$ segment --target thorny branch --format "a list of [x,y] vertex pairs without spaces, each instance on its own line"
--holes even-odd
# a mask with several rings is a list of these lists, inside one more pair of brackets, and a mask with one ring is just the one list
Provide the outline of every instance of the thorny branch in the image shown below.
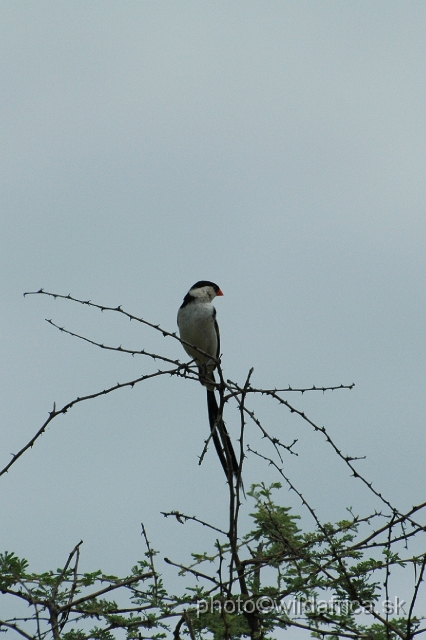
[[[228,475],[229,503],[229,529],[225,531],[195,516],[188,516],[178,511],[162,512],[165,517],[173,516],[181,524],[190,520],[211,530],[223,537],[224,542],[216,539],[217,554],[194,554],[194,563],[189,565],[164,558],[165,562],[208,586],[192,590],[184,599],[167,596],[154,565],[154,555],[143,524],[142,532],[147,550],[142,570],[123,580],[99,577],[109,582],[108,586],[78,597],[82,578],[78,571],[81,541],[71,552],[63,569],[57,574],[48,600],[33,592],[31,578],[22,576],[6,588],[6,592],[24,600],[36,610],[33,617],[0,621],[0,630],[9,629],[31,640],[44,638],[43,625],[49,622],[54,639],[58,640],[72,612],[73,623],[86,616],[93,602],[112,591],[122,588],[131,590],[135,599],[132,607],[118,607],[115,603],[103,604],[105,621],[104,633],[121,626],[128,630],[146,627],[164,628],[167,618],[178,618],[172,635],[178,640],[184,625],[191,640],[199,639],[202,628],[212,632],[216,629],[209,617],[200,618],[193,607],[204,598],[215,598],[218,605],[241,596],[244,602],[267,595],[279,601],[297,593],[309,598],[319,590],[333,590],[355,602],[374,619],[389,639],[409,640],[426,631],[420,624],[423,618],[414,615],[426,567],[426,553],[400,558],[396,545],[406,545],[426,532],[426,526],[412,518],[424,515],[425,502],[403,513],[355,469],[354,462],[363,458],[344,455],[323,426],[319,426],[304,413],[285,399],[283,393],[352,390],[355,384],[324,387],[265,389],[252,386],[250,370],[243,386],[225,379],[218,359],[219,382],[216,386],[220,397],[219,418],[223,419],[227,403],[236,402],[240,417],[240,449],[238,478]],[[350,518],[334,525],[322,523],[316,512],[284,471],[284,452],[295,455],[296,438],[289,446],[269,434],[249,404],[253,396],[267,396],[297,415],[317,433],[321,434],[337,456],[348,466],[353,477],[361,480],[371,493],[388,509],[390,513],[374,512],[362,518],[350,512]],[[241,611],[246,626],[244,631],[233,629],[235,622],[220,605],[217,613],[221,622],[223,638],[249,636],[254,640],[263,640],[274,625],[304,629],[322,638],[372,638],[376,632],[359,624],[354,616],[338,616],[334,611],[325,613],[315,610],[301,617],[273,610],[266,614],[255,609]],[[242,537],[239,532],[243,468],[248,453],[261,458],[276,470],[287,485],[298,497],[313,519],[315,533],[302,534],[288,508],[277,507],[271,500],[271,489],[255,484],[247,495],[256,501],[256,528]],[[65,413],[76,404],[164,375],[178,376],[198,381],[197,367],[150,351],[109,346],[75,333],[48,320],[58,330],[102,349],[158,360],[172,368],[158,371],[73,400],[57,410],[55,405],[40,429],[0,472],[1,477],[37,441],[55,417]],[[384,591],[386,600],[390,599],[391,568],[412,565],[417,572],[408,613],[401,623],[386,612],[383,616],[377,607],[378,585],[371,579],[381,570],[384,574]],[[41,290],[26,295],[40,294],[120,314],[185,344],[176,334],[123,310],[121,306],[111,307]],[[245,444],[248,431],[247,418],[273,446],[280,463]],[[263,576],[264,569],[277,571],[277,588],[273,588]],[[23,627],[24,621],[36,621],[36,636],[28,634]],[[200,568],[204,562],[218,564],[215,576]],[[138,582],[151,579],[153,585],[143,592],[138,589]],[[374,558],[362,555],[373,549],[384,554]],[[65,597],[59,592],[65,583],[70,584]],[[120,621],[113,616],[136,616]],[[146,617],[145,612],[155,610],[157,614]],[[211,434],[200,458],[205,455]]]
[[48,417],[41,427],[25,446],[22,447],[16,454],[12,454],[12,458],[0,472],[0,476],[8,472],[12,466],[28,449],[32,448],[35,443],[44,432],[49,424],[58,416],[66,413],[77,404],[83,402],[97,398],[115,391],[121,389],[128,387],[132,388],[137,384],[146,380],[163,375],[180,375],[186,378],[187,365],[180,365],[173,369],[158,371],[154,373],[141,376],[133,380],[122,383],[117,383],[111,387],[88,395],[76,398],[57,410],[55,402],[53,408]]

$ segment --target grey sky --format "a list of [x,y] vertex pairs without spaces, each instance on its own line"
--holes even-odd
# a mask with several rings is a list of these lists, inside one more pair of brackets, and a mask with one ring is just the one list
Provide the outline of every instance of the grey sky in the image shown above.
[[[425,412],[426,5],[422,2],[103,2],[0,2],[1,134],[2,383],[2,465],[38,430],[53,405],[139,375],[153,366],[135,358],[104,352],[57,332],[43,320],[48,317],[69,329],[110,344],[161,350],[165,355],[184,358],[180,345],[116,317],[41,297],[22,298],[22,292],[41,288],[123,308],[175,331],[177,310],[188,287],[201,278],[218,282],[226,296],[217,302],[225,375],[242,383],[253,365],[256,386],[357,384],[353,391],[291,399],[321,425],[325,425],[345,453],[368,456],[358,467],[401,510],[424,500]],[[0,511],[9,515],[2,523],[1,547],[27,557],[36,570],[59,566],[81,537],[87,570],[101,566],[105,572],[126,573],[143,552],[139,523],[143,520],[155,548],[178,561],[206,547],[203,531],[196,549],[192,535],[163,520],[158,512],[173,508],[223,523],[226,491],[213,449],[201,468],[196,464],[208,429],[204,393],[198,384],[162,379],[78,407],[55,421],[41,440],[1,480]],[[260,403],[256,407],[270,432],[286,441],[299,437],[300,458],[285,460],[293,479],[326,519],[340,519],[347,505],[362,513],[371,500],[315,434],[289,414]],[[274,473],[249,457],[246,483],[278,480]],[[239,417],[230,409],[227,424],[235,436]],[[282,501],[302,510],[295,497],[284,491]],[[259,437],[252,426],[248,439],[260,447]]]

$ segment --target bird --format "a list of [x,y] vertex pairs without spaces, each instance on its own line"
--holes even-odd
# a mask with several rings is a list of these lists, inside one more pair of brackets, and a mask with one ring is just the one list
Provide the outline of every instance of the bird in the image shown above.
[[195,283],[186,294],[178,311],[177,322],[182,345],[187,354],[194,360],[198,367],[200,381],[207,391],[207,402],[210,428],[214,444],[220,461],[228,481],[234,476],[239,477],[239,466],[231,440],[219,411],[215,393],[216,384],[214,373],[220,353],[220,335],[216,315],[216,310],[212,303],[215,297],[224,295],[219,286],[211,281],[202,280]]

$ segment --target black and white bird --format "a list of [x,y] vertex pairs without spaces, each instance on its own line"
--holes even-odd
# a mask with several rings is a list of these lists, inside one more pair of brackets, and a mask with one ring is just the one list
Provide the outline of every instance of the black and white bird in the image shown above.
[[215,297],[224,295],[218,285],[210,281],[199,281],[193,285],[186,295],[178,312],[177,321],[182,345],[187,353],[198,365],[200,381],[207,389],[207,401],[210,427],[215,447],[226,476],[229,481],[234,474],[238,478],[239,467],[235,453],[228,433],[221,417],[215,395],[215,378],[214,373],[220,353],[220,337],[218,324],[216,318],[216,310],[212,303]]

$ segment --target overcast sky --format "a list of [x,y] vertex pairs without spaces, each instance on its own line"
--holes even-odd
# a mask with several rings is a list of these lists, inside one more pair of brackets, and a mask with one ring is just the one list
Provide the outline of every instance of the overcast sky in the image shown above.
[[[2,379],[2,467],[38,430],[52,407],[156,369],[157,363],[104,351],[54,330],[44,318],[98,341],[185,358],[180,345],[118,316],[41,296],[23,297],[23,292],[44,289],[124,309],[175,331],[177,309],[190,286],[199,279],[215,280],[226,294],[217,301],[225,376],[243,383],[250,367],[254,367],[253,385],[265,387],[357,384],[353,390],[290,398],[332,436],[345,454],[367,456],[357,467],[401,511],[425,500],[425,416],[426,4],[421,1],[200,2],[0,1],[1,95],[1,165]],[[213,447],[200,468],[197,463],[208,429],[204,392],[200,385],[173,378],[161,378],[79,406],[53,422],[43,437],[0,479],[1,549],[13,550],[41,571],[60,566],[76,543],[83,538],[83,569],[124,575],[143,554],[140,521],[159,554],[184,563],[190,551],[205,551],[212,540],[203,532],[164,520],[159,511],[177,509],[224,526],[226,487]],[[298,437],[298,458],[287,456],[286,471],[325,520],[341,519],[349,505],[362,515],[373,506],[370,497],[312,429],[286,411],[264,401],[255,407],[269,432],[288,443]],[[273,471],[248,457],[245,483],[279,480]],[[272,452],[250,424],[246,439],[270,456]],[[238,413],[229,406],[226,424],[235,439],[238,432]],[[298,499],[283,489],[280,500],[302,514]],[[173,572],[159,564],[175,586]]]

